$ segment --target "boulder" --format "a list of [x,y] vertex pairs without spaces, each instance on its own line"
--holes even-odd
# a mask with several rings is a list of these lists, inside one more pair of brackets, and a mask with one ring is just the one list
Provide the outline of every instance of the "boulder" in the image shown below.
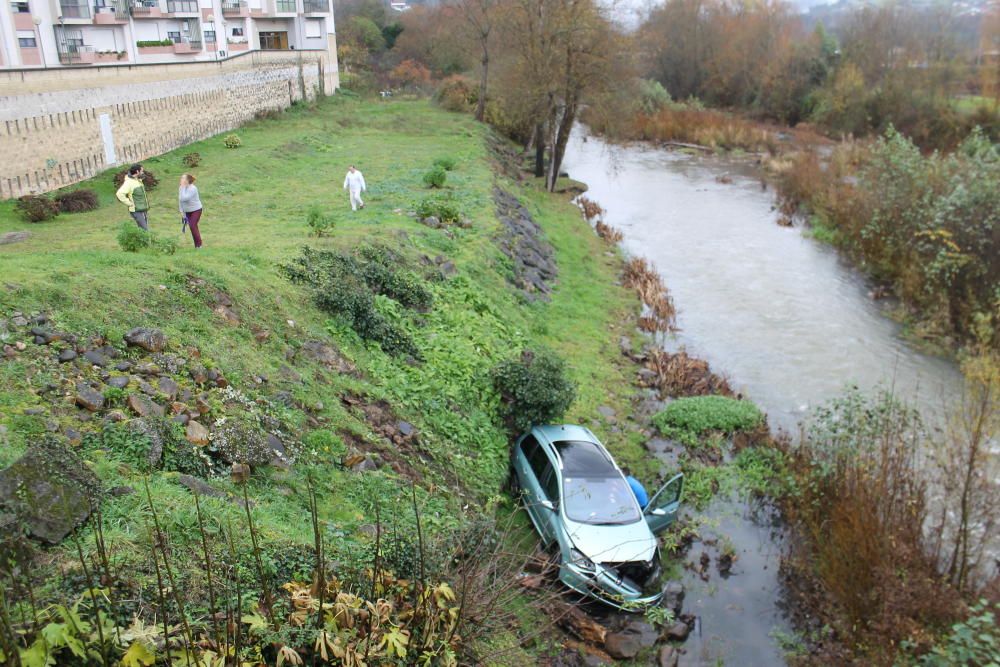
[[657,659],[657,665],[660,667],[677,667],[679,660],[679,653],[673,646],[663,646],[659,651]]
[[353,364],[341,356],[340,352],[333,346],[323,342],[314,340],[305,342],[301,348],[302,353],[308,357],[328,367],[336,370],[342,373],[350,373],[356,371]]
[[57,544],[88,518],[100,488],[99,481],[78,456],[50,435],[31,445],[24,455],[0,473],[0,511],[14,515],[32,537],[50,544]]
[[670,610],[674,613],[675,617],[680,615],[685,594],[684,586],[678,581],[670,581],[662,588],[662,597],[659,605],[664,608]]
[[690,633],[691,629],[689,625],[683,621],[679,620],[665,628],[662,634],[662,638],[669,641],[674,641],[681,642],[685,641]]
[[86,360],[91,364],[102,368],[108,366],[111,362],[107,356],[101,352],[96,350],[90,350],[83,355]]
[[85,383],[78,383],[76,389],[75,403],[79,406],[91,412],[95,412],[103,408],[105,400],[103,394],[95,390]]
[[193,476],[185,474],[181,474],[177,478],[178,483],[187,488],[194,494],[202,496],[220,498],[224,499],[228,496],[223,492],[213,487],[205,481]]
[[597,408],[598,413],[602,415],[606,420],[613,421],[616,415],[616,411],[609,406],[603,405]]
[[160,377],[158,384],[160,392],[166,396],[169,400],[173,401],[176,397],[179,390],[179,386],[175,381],[168,377]]
[[17,231],[15,232],[8,232],[0,235],[0,245],[11,244],[24,241],[31,237],[31,233],[26,231]]
[[147,453],[147,463],[151,468],[155,468],[159,467],[163,454],[165,443],[164,438],[159,428],[157,428],[155,423],[143,418],[139,418],[130,422],[128,426],[131,431],[145,436],[149,441],[150,447]]
[[415,432],[415,427],[408,422],[404,421],[399,421],[396,426],[398,431],[403,437],[408,438],[412,436]]
[[267,434],[267,445],[270,449],[273,455],[269,465],[280,468],[286,468],[290,467],[290,461],[287,455],[285,446],[281,439],[272,434]]
[[659,633],[650,623],[639,620],[632,620],[623,628],[622,632],[634,635],[636,636],[641,648],[650,648],[655,644],[659,637]]
[[218,304],[213,309],[214,314],[228,323],[234,325],[240,325],[240,319],[230,306],[222,304]]
[[605,638],[604,648],[611,657],[618,659],[629,659],[635,657],[641,649],[640,636],[627,632],[618,632],[616,633],[609,633]]
[[109,378],[105,383],[114,388],[120,389],[124,389],[129,385],[130,381],[130,377],[125,375],[119,376],[113,376]]
[[201,446],[209,444],[209,433],[208,429],[197,421],[189,421],[186,426],[186,432],[185,430],[186,439],[193,444]]
[[137,415],[141,417],[158,416],[162,417],[165,413],[164,407],[141,395],[132,393],[128,395],[127,403],[128,407]]
[[129,346],[134,346],[154,353],[164,351],[167,341],[165,335],[157,329],[141,327],[136,327],[125,334],[124,339]]
[[59,353],[58,360],[61,363],[65,363],[73,361],[77,358],[77,353],[72,349],[66,349]]

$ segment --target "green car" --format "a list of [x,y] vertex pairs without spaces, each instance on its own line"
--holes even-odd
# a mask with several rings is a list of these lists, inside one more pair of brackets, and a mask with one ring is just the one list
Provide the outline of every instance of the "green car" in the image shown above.
[[660,600],[663,591],[659,588],[660,560],[656,535],[674,523],[678,512],[683,485],[683,474],[678,474],[657,491],[645,506],[641,507],[624,475],[607,450],[588,428],[573,425],[535,426],[517,441],[512,456],[512,481],[521,492],[526,510],[546,547],[556,547],[561,555],[559,579],[571,589],[623,610],[639,610]]

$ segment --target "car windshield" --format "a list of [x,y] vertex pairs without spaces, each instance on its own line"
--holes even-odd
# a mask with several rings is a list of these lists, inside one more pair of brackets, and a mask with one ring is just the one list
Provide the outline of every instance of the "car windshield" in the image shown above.
[[563,483],[563,505],[567,518],[573,521],[590,524],[629,524],[641,519],[641,512],[629,486],[603,450],[595,443],[575,441],[564,441],[554,443],[562,461]]

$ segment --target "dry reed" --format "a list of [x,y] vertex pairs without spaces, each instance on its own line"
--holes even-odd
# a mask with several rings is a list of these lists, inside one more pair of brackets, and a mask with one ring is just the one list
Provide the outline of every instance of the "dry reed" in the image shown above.
[[645,365],[656,374],[646,385],[656,389],[662,397],[674,397],[712,395],[734,396],[733,391],[725,378],[711,371],[710,366],[706,361],[689,356],[684,350],[674,353],[659,349],[651,351]]
[[637,257],[630,260],[626,263],[622,278],[624,286],[635,290],[644,304],[646,310],[639,319],[639,328],[650,333],[660,332],[667,333],[675,330],[676,311],[669,292],[659,276],[646,259]]

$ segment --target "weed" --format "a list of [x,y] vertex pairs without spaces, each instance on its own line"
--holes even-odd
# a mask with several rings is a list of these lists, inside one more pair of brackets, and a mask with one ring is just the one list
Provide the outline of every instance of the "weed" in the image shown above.
[[195,152],[185,154],[182,158],[182,164],[186,167],[190,168],[194,168],[199,166],[202,158],[200,153]]
[[129,252],[138,252],[143,249],[150,247],[152,240],[150,233],[134,224],[134,222],[126,221],[121,224],[119,230],[117,237],[118,243],[122,250]]
[[457,165],[457,161],[454,157],[448,156],[443,156],[434,160],[434,166],[445,170],[446,171],[453,171]]
[[26,195],[17,199],[16,209],[23,219],[29,222],[41,222],[49,220],[59,215],[60,211],[60,207],[58,203],[43,195]]
[[421,218],[435,217],[441,222],[445,224],[451,224],[458,223],[462,217],[459,209],[453,200],[440,197],[430,197],[421,201],[416,210],[417,215]]
[[447,177],[447,171],[442,167],[436,164],[433,168],[424,174],[423,179],[424,184],[429,188],[440,188],[444,187]]
[[318,205],[312,205],[307,212],[307,223],[314,235],[318,237],[322,237],[328,234],[334,228],[334,218],[328,214]]
[[235,134],[230,134],[225,137],[223,141],[223,145],[227,148],[232,149],[236,149],[242,147],[242,142],[239,136]]
[[90,189],[80,189],[67,192],[55,194],[55,200],[61,213],[77,213],[95,210],[99,207],[99,202],[96,191]]

